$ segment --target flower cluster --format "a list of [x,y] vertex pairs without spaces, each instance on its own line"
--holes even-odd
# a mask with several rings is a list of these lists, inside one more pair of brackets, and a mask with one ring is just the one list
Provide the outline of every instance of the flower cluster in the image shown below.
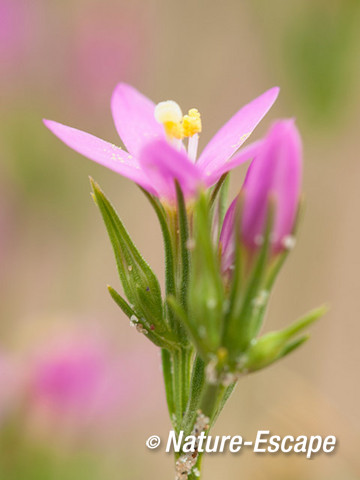
[[[198,157],[198,139],[202,129],[201,114],[193,107],[185,116],[178,104],[171,100],[155,104],[130,86],[119,83],[112,96],[112,112],[117,130],[128,151],[122,149],[82,131],[45,119],[46,126],[64,142],[78,152],[134,181],[141,187],[155,210],[163,233],[166,265],[165,299],[155,275],[135,246],[115,210],[98,185],[92,180],[93,197],[101,212],[113,246],[120,278],[126,299],[110,286],[110,294],[138,331],[162,349],[163,370],[169,411],[175,429],[192,432],[199,411],[209,417],[209,426],[213,423],[240,376],[263,368],[286,355],[302,344],[309,337],[300,333],[325,312],[323,308],[315,310],[283,330],[259,336],[271,290],[287,254],[295,244],[295,232],[301,188],[302,166],[302,149],[300,136],[293,119],[283,119],[274,123],[264,138],[238,150],[276,100],[279,88],[272,88],[239,110],[216,134]],[[244,182],[237,196],[226,209],[226,195],[230,171],[247,160],[252,160]]]

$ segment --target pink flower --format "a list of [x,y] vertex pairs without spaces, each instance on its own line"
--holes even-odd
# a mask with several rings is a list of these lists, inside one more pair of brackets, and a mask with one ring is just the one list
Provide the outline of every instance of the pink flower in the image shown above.
[[[277,253],[291,246],[292,241],[291,236],[297,212],[301,187],[302,169],[302,148],[300,136],[293,119],[276,121],[259,147],[254,159],[249,167],[241,193],[243,200],[241,220],[241,239],[248,248],[253,249],[259,248],[263,238],[270,197],[274,199],[275,216],[271,234],[272,248],[273,252]],[[234,239],[233,235],[237,197],[230,206],[225,217],[220,238],[222,253],[223,269],[227,270],[233,262],[234,248]]]
[[[118,355],[114,352],[108,341],[97,333],[88,333],[80,331],[62,334],[55,340],[48,341],[46,346],[39,349],[30,364],[28,375],[29,407],[30,419],[35,426],[47,429],[56,426],[60,429],[81,433],[85,427],[91,426],[97,429],[119,420],[123,417],[122,421],[132,415],[141,404],[143,395],[146,390],[149,401],[151,400],[149,372],[152,366],[146,354],[134,352]],[[148,368],[143,368],[146,363]]]
[[23,68],[33,49],[37,39],[37,32],[38,24],[36,16],[36,7],[34,7],[34,2],[30,3],[25,0],[0,0],[0,80],[2,81],[9,76],[14,76],[19,75],[19,69]]
[[[173,203],[175,198],[174,180],[178,181],[186,198],[192,197],[201,185],[208,187],[216,183],[222,175],[252,157],[258,146],[256,142],[234,155],[271,107],[276,99],[279,91],[277,87],[272,88],[242,108],[221,128],[204,149],[196,162],[198,134],[201,130],[200,114],[194,108],[183,117],[179,106],[173,101],[163,102],[157,105],[127,84],[121,83],[115,88],[111,101],[112,112],[116,128],[128,151],[127,152],[118,147],[82,131],[48,120],[44,120],[45,125],[66,144],[78,152],[91,159],[134,181],[149,192],[157,196],[164,202]],[[188,140],[187,152],[184,146],[183,140]]]
[[102,3],[82,10],[71,43],[69,70],[69,78],[77,101],[81,95],[83,100],[102,102],[109,91],[116,84],[118,77],[130,81],[140,77],[149,58],[149,50],[151,46],[148,36],[147,27],[149,22],[144,21],[148,14],[146,5],[128,5],[125,9],[123,5],[111,5],[109,9]]

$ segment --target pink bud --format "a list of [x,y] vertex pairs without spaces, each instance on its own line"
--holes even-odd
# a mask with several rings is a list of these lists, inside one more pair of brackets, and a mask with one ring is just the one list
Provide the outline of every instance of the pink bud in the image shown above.
[[[302,149],[300,136],[293,119],[277,121],[260,144],[257,152],[248,170],[241,192],[243,198],[241,228],[241,238],[248,249],[258,249],[263,240],[270,199],[274,202],[274,220],[271,234],[272,250],[277,253],[289,246],[289,238],[293,229],[298,207],[300,193],[302,172]],[[238,198],[236,198],[230,206],[225,218],[220,239],[223,256],[223,269],[227,271],[233,260],[234,245],[232,232],[234,227],[236,205]]]

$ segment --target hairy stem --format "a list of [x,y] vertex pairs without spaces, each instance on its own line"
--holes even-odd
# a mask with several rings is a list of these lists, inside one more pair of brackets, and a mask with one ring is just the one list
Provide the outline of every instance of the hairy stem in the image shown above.
[[185,410],[189,395],[190,381],[190,362],[192,354],[191,350],[188,348],[182,348],[178,350],[175,350],[172,354],[172,374],[174,398],[174,408],[176,419],[176,431],[179,432],[182,423]]

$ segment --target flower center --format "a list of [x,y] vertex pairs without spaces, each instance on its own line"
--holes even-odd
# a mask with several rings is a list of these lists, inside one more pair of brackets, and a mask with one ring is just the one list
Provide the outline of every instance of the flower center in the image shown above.
[[154,115],[157,122],[163,124],[166,135],[169,141],[180,149],[181,149],[183,139],[188,138],[188,154],[192,161],[195,161],[197,152],[198,136],[202,129],[201,118],[199,111],[195,108],[190,109],[187,115],[183,115],[180,106],[175,101],[170,100],[164,101],[156,105]]

